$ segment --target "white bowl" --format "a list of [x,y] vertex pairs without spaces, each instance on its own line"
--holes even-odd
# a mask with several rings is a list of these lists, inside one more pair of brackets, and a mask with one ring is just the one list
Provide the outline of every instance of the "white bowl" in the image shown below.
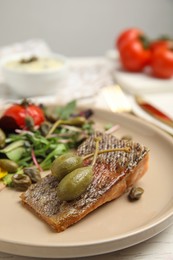
[[[4,58],[1,62],[1,67],[3,76],[6,84],[10,87],[13,92],[21,97],[28,97],[53,94],[57,92],[59,87],[61,86],[61,83],[67,72],[68,64],[67,60],[64,56],[52,53],[53,54],[39,55],[28,55],[27,53],[19,54],[11,56]],[[50,58],[62,62],[62,66],[36,71],[33,70],[27,71],[23,69],[19,69],[8,67],[8,63],[12,61],[19,61],[22,59],[27,59],[32,56],[35,56],[39,58]]]

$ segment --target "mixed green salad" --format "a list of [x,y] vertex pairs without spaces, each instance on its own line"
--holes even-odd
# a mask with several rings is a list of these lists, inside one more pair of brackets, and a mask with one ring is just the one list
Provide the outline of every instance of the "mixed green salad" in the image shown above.
[[[53,161],[59,156],[71,150],[76,149],[79,144],[85,140],[88,136],[94,132],[94,123],[91,118],[93,111],[90,109],[78,111],[75,99],[64,106],[46,106],[42,104],[37,105],[27,100],[23,100],[21,103],[13,104],[5,110],[0,119],[0,183],[6,186],[14,187],[19,190],[23,190],[27,188],[29,184],[36,182],[40,179],[43,171],[49,170]],[[19,185],[22,181],[23,186]]]

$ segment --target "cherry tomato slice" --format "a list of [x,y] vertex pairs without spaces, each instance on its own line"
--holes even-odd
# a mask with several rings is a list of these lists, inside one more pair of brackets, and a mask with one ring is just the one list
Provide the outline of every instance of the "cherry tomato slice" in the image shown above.
[[34,126],[38,126],[45,120],[43,111],[42,110],[39,106],[32,104],[22,105],[24,104],[14,104],[5,111],[3,115],[3,118],[6,117],[12,118],[16,123],[18,127],[22,129],[26,129],[27,127],[26,122],[26,118],[30,117],[33,120]]

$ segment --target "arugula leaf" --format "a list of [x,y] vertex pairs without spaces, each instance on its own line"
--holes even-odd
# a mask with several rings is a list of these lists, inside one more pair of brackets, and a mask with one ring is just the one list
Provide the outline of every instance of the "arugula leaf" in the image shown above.
[[[75,149],[89,134],[93,132],[93,122],[87,120],[86,123],[77,126],[74,124],[75,127],[69,127],[61,125],[61,127],[57,128],[54,134],[48,138],[42,134],[39,128],[35,130],[24,130],[16,131],[16,133],[8,134],[6,141],[6,147],[0,150],[0,157],[5,156],[14,161],[16,161],[21,168],[32,165],[35,163],[33,159],[32,152],[33,150],[36,160],[43,170],[51,169],[50,167],[55,158],[68,151],[71,149]],[[76,99],[66,104],[64,107],[56,108],[56,112],[60,121],[66,121],[74,119],[70,116],[76,114]]]
[[58,144],[55,150],[54,150],[50,153],[49,154],[45,159],[40,165],[44,170],[50,167],[52,161],[58,156],[66,152],[67,152],[68,149],[67,148],[64,144]]
[[26,151],[24,147],[17,147],[17,148],[12,150],[8,152],[6,152],[6,156],[11,160],[16,162],[20,160],[25,152]]
[[75,100],[68,102],[64,107],[60,107],[56,109],[56,111],[59,115],[59,118],[65,120],[69,118],[71,114],[75,111],[76,107],[76,100]]

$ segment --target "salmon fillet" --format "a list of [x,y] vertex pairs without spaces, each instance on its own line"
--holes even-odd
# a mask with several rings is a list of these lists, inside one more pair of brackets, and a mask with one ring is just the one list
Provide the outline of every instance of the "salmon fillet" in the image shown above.
[[[31,185],[26,192],[22,193],[21,198],[23,205],[30,209],[50,226],[58,232],[64,231],[67,228],[75,223],[100,206],[119,197],[131,186],[141,178],[148,169],[149,153],[148,149],[144,146],[134,142],[116,138],[115,136],[99,133],[96,134],[102,138],[99,144],[99,150],[117,148],[130,147],[130,151],[129,153],[122,151],[111,152],[103,154],[99,154],[93,169],[94,175],[92,183],[88,187],[86,191],[78,198],[72,201],[65,201],[61,202],[59,201],[56,189],[58,184],[58,180],[50,174],[42,179],[41,181],[36,184]],[[86,140],[77,150],[77,154],[83,156],[91,153],[95,151],[95,136],[93,135]],[[92,159],[85,160],[85,165],[90,164]]]

